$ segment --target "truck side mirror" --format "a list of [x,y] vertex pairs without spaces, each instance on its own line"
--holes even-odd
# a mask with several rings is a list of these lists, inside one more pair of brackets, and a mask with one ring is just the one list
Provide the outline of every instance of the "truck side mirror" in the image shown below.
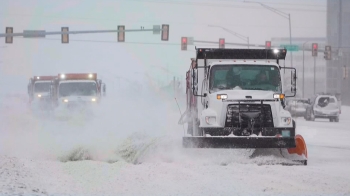
[[296,82],[297,78],[296,74],[296,70],[292,70],[291,75],[291,92],[295,94],[297,89],[296,88]]
[[31,88],[29,87],[31,87],[29,83],[27,87],[28,95],[31,96]]
[[105,98],[106,95],[106,86],[103,82],[102,87],[102,93]]
[[50,93],[49,91],[50,98],[53,98],[54,96],[54,92],[53,85],[51,85],[50,88]]

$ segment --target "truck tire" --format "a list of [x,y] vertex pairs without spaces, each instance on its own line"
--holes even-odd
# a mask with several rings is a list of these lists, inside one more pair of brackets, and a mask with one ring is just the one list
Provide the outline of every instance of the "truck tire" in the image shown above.
[[188,123],[187,134],[189,134],[193,136],[193,123],[191,122]]
[[310,121],[315,121],[315,117],[313,111],[311,111],[310,117]]
[[293,128],[296,129],[296,124],[295,120],[292,120]]
[[339,117],[336,117],[334,120],[334,122],[339,122]]
[[197,125],[197,122],[196,124],[196,128],[194,128],[193,133],[194,133],[193,136],[203,136],[203,131],[204,129],[199,127],[199,120]]

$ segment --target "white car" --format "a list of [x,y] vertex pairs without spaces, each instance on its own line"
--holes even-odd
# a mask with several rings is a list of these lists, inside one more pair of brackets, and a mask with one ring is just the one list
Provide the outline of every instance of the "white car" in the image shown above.
[[307,113],[305,117],[306,120],[314,121],[317,118],[325,118],[329,119],[330,122],[339,122],[340,109],[337,98],[335,96],[329,95],[318,95],[312,102],[310,107],[307,109]]

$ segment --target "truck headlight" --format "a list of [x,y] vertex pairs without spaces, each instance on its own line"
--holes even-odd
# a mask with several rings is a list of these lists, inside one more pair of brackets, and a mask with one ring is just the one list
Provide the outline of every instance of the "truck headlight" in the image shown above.
[[223,99],[227,99],[228,98],[227,94],[217,94],[217,98],[218,100]]
[[63,102],[67,103],[68,101],[69,103],[68,99],[64,99]]
[[285,95],[283,94],[274,94],[273,97],[275,99],[284,99],[285,97]]
[[91,100],[92,102],[96,102],[96,98],[92,98]]
[[206,116],[205,119],[206,123],[210,125],[216,123],[216,117],[214,116]]
[[40,94],[36,95],[40,98],[43,96]]
[[285,125],[289,125],[290,124],[292,120],[291,117],[282,117],[282,123]]

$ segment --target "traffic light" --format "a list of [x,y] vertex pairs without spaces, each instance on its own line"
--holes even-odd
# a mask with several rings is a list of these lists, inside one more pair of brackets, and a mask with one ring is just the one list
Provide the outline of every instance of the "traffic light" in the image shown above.
[[162,25],[162,29],[161,38],[162,41],[168,41],[169,39],[169,25]]
[[318,53],[318,44],[316,43],[312,43],[312,56],[316,57]]
[[[69,43],[69,34],[61,34],[61,43]],[[69,32],[69,28],[67,27],[62,27],[61,30],[61,32]]]
[[219,41],[219,48],[225,48],[225,39],[224,38],[220,38]]
[[187,37],[182,37],[181,40],[181,50],[187,50]]
[[[118,27],[118,42],[125,42],[125,26],[123,25],[119,26]],[[120,31],[122,32],[119,32]]]
[[271,41],[266,41],[265,44],[265,49],[271,49]]
[[331,52],[331,46],[325,46],[324,57],[326,60],[331,60],[332,59]]
[[[12,45],[13,41],[13,37],[11,36],[6,36],[5,41],[5,43],[9,44],[10,42]],[[6,34],[11,33],[12,35],[13,31],[13,27],[6,27],[6,31],[5,29]]]

